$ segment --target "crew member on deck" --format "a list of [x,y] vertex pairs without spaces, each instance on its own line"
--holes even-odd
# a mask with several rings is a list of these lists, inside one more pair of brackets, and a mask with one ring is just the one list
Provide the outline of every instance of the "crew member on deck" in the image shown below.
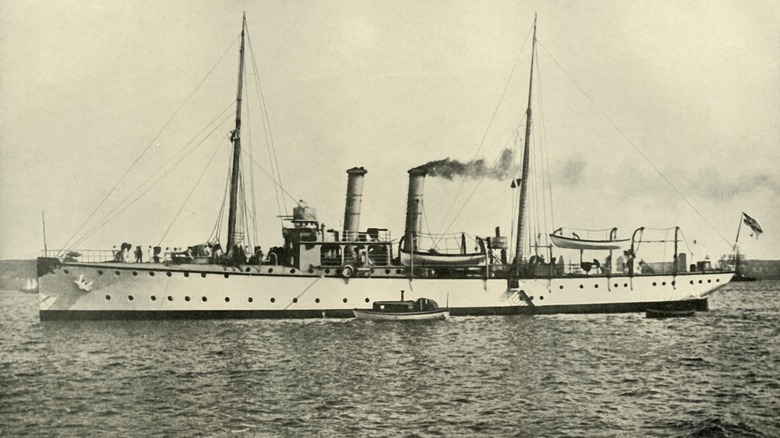
[[143,252],[140,245],[138,247],[137,245],[134,253],[135,257],[135,262],[138,263],[143,263]]

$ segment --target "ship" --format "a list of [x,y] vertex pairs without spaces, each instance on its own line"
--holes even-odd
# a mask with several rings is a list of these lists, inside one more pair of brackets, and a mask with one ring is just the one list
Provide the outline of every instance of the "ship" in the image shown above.
[[[343,229],[327,229],[318,219],[316,209],[301,201],[289,215],[282,217],[281,232],[284,244],[264,254],[250,247],[247,234],[241,230],[242,88],[244,81],[246,19],[244,15],[240,37],[238,83],[235,124],[228,137],[233,150],[229,178],[229,204],[227,208],[227,235],[170,251],[155,246],[151,259],[131,261],[132,248],[98,251],[72,249],[48,250],[36,260],[41,320],[277,318],[352,318],[355,310],[370,310],[377,302],[392,301],[402,292],[411,300],[423,298],[446,303],[451,316],[639,312],[649,308],[670,311],[707,311],[709,295],[729,282],[734,272],[716,269],[688,269],[685,253],[678,252],[679,230],[675,226],[673,263],[653,269],[638,256],[645,229],[637,228],[629,238],[618,238],[616,230],[609,228],[604,236],[580,238],[581,232],[559,230],[547,235],[552,244],[532,244],[528,225],[529,155],[532,115],[532,85],[529,89],[520,177],[512,185],[518,187],[513,249],[507,236],[491,224],[489,233],[474,238],[462,232],[448,237],[425,235],[422,229],[426,177],[432,170],[424,166],[409,169],[404,233],[396,240],[387,227],[360,228],[364,181],[369,171],[359,166],[348,169]],[[558,251],[573,251],[580,263],[565,265]],[[533,84],[536,24],[534,19],[530,79]],[[452,244],[440,245],[444,238]]]

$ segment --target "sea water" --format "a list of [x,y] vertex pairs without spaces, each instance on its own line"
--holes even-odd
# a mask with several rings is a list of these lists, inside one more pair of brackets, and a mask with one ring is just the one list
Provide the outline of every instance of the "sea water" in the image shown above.
[[729,284],[710,297],[710,310],[689,318],[647,319],[642,314],[475,317],[455,317],[443,322],[411,323],[377,323],[349,320],[276,320],[39,322],[37,296],[13,291],[0,291],[0,436],[314,436],[755,436],[780,437],[780,281]]

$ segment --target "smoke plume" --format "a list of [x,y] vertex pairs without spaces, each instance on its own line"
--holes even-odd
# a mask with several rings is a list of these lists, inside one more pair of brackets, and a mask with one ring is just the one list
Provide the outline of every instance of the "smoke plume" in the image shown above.
[[488,166],[484,159],[477,159],[464,163],[454,160],[448,158],[440,160],[431,161],[418,167],[427,171],[427,175],[431,177],[443,177],[450,180],[456,177],[479,179],[485,177],[497,180],[504,180],[508,178],[512,167],[513,153],[512,149],[504,149],[499,158],[492,166]]

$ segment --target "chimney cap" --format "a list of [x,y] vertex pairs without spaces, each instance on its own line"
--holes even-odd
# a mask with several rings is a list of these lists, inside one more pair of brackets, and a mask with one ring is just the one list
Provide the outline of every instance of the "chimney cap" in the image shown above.
[[423,176],[427,175],[428,171],[428,169],[424,166],[419,166],[409,170],[408,172],[410,176]]
[[364,175],[368,172],[362,167],[354,167],[352,168],[347,170],[346,172],[351,175]]

